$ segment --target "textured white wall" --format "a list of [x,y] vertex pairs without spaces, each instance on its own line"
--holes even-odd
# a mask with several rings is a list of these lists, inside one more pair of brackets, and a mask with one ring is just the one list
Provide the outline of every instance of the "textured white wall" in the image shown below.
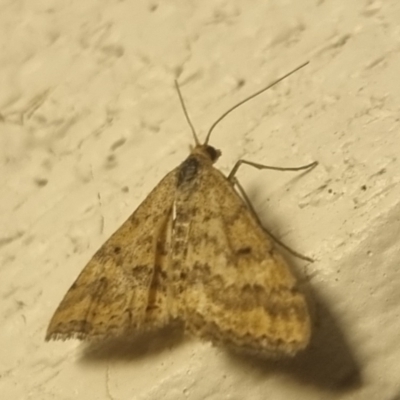
[[[224,1],[110,1],[24,2],[1,0],[0,5],[0,227],[0,394],[6,399],[256,399],[347,399],[392,400],[400,398],[400,293],[399,256],[400,210],[399,113],[400,81],[400,3],[396,1]],[[296,166],[318,159],[320,166],[307,175],[241,169],[239,176],[263,221],[289,245],[318,260],[311,265],[289,256],[308,286],[315,306],[314,339],[308,351],[293,360],[270,362],[235,356],[200,341],[182,341],[177,332],[168,330],[128,343],[114,343],[89,350],[77,341],[44,343],[46,326],[57,304],[96,249],[128,216],[165,173],[185,159],[191,139],[172,81],[178,77],[195,125],[202,135],[214,120],[231,105],[307,59],[311,65],[237,111],[215,130],[211,143],[224,152],[218,166],[226,173],[239,157],[273,165]]]

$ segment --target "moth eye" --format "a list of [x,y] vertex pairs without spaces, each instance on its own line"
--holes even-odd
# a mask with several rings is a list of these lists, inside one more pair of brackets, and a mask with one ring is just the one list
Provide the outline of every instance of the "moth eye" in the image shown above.
[[221,156],[221,151],[216,149],[215,148],[211,146],[207,146],[206,149],[206,151],[213,163],[214,162]]

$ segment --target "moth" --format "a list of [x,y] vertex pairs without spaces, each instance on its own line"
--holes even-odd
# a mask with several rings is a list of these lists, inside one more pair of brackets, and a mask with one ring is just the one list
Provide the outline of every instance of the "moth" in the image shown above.
[[297,281],[258,219],[240,186],[235,177],[236,170],[244,163],[259,168],[291,170],[302,170],[314,167],[317,163],[295,168],[269,167],[239,159],[228,178],[213,166],[222,153],[208,144],[212,130],[226,115],[242,104],[266,90],[305,65],[305,63],[233,107],[213,124],[203,145],[199,141],[189,118],[178,86],[178,93],[196,143],[189,156],[176,168],[166,175],[128,219],[97,251],[68,291],[55,312],[47,329],[46,340],[76,338],[86,340],[98,340],[162,327],[175,320],[180,320],[188,334],[238,349],[273,356],[294,355],[309,344],[311,325],[306,299],[297,286]]

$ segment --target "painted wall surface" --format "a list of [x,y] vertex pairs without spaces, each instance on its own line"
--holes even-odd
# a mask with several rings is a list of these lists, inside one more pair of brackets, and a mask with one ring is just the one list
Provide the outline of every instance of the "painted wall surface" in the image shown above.
[[[48,0],[27,2],[0,0],[0,392],[3,399],[114,399],[276,400],[305,399],[400,400],[400,162],[399,158],[400,140],[400,3],[396,1],[242,1],[80,1],[56,2]],[[214,132],[210,142],[224,153],[216,166],[227,174],[239,158],[276,166],[298,166],[316,160],[320,165],[308,174],[256,170],[245,166],[237,174],[264,224],[286,244],[316,260],[312,264],[286,254],[310,295],[314,316],[314,333],[309,349],[292,360],[271,361],[236,355],[204,342],[184,339],[178,330],[170,328],[138,338],[86,346],[78,341],[44,343],[47,324],[58,303],[92,255],[141,202],[162,177],[187,156],[192,139],[174,87],[174,78],[179,80],[186,104],[199,135],[204,139],[207,129],[226,109],[308,59],[309,65],[277,86],[233,112]]]

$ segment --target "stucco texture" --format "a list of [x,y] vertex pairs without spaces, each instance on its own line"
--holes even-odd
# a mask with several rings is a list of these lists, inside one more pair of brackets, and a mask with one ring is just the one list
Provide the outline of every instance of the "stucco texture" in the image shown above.
[[[297,1],[114,1],[73,0],[68,2],[0,0],[0,392],[3,399],[114,399],[155,399],[260,400],[315,399],[400,400],[400,184],[400,111],[400,3],[394,0],[382,1],[311,0]],[[229,107],[308,59],[310,64],[280,84],[235,111],[215,129],[210,143],[224,153],[216,166],[227,174],[239,157],[276,166],[298,166],[317,160],[320,165],[307,174],[241,168],[238,175],[263,223],[286,244],[316,260],[311,264],[285,253],[308,292],[314,315],[313,336],[309,349],[291,360],[271,361],[233,354],[204,342],[182,338],[179,330],[170,328],[130,340],[86,346],[78,341],[44,343],[45,331],[52,313],[89,258],[134,210],[162,177],[185,158],[193,141],[173,84],[178,78],[190,115],[202,139],[210,125]]]

